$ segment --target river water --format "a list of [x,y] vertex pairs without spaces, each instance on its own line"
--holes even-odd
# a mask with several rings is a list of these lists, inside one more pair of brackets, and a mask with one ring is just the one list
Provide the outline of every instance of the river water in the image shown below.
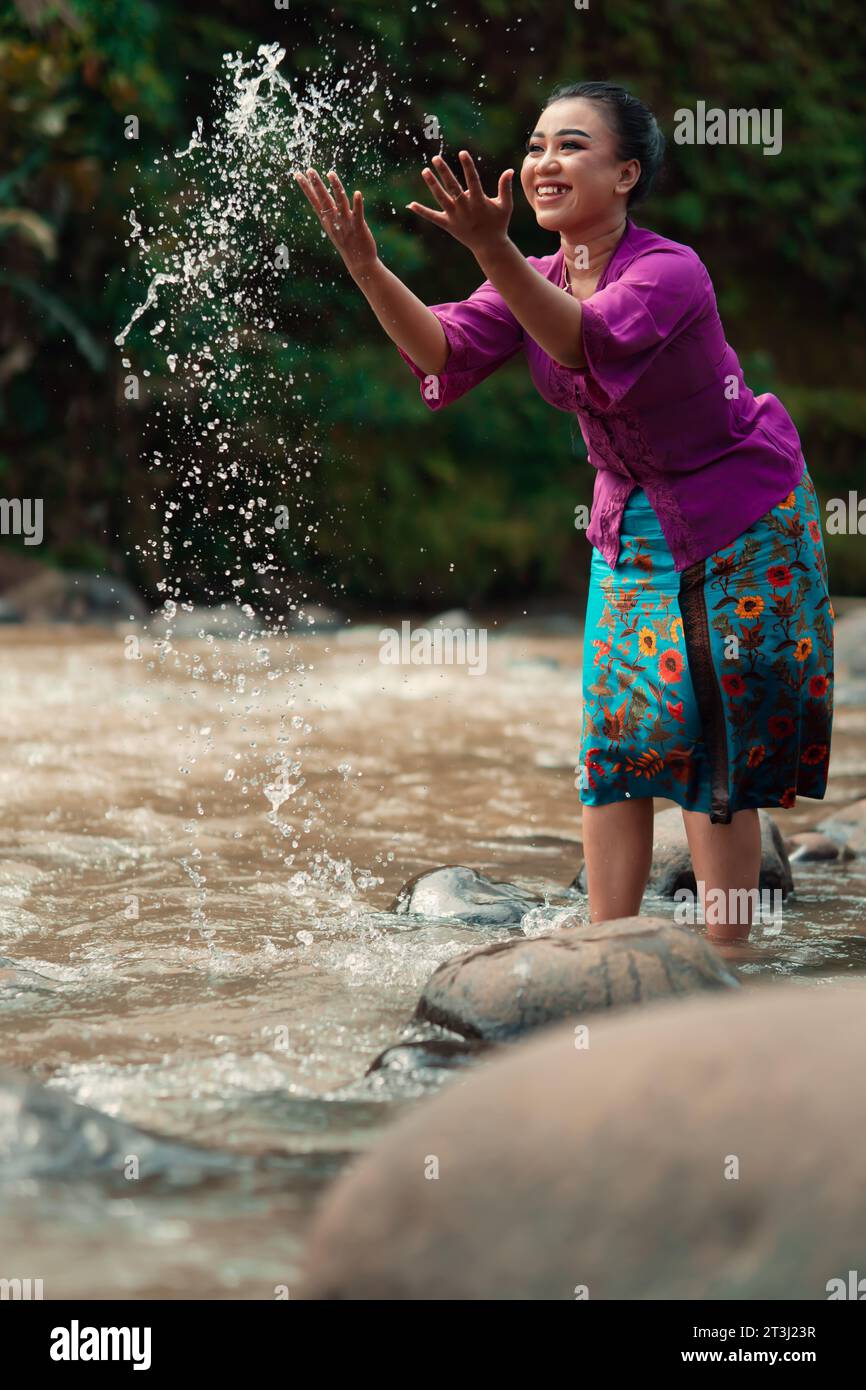
[[[378,1052],[396,1041],[428,976],[445,958],[510,932],[415,919],[388,911],[400,884],[423,869],[455,861],[531,888],[551,905],[586,902],[562,896],[580,863],[580,819],[572,772],[579,725],[580,636],[505,631],[488,642],[488,671],[381,665],[376,628],[279,639],[174,641],[166,657],[146,643],[133,660],[121,631],[60,627],[6,629],[2,634],[3,824],[0,869],[0,1013],[1,1062],[106,1115],[237,1158],[236,1166],[197,1182],[82,1179],[75,1168],[0,1186],[3,1276],[43,1278],[46,1297],[271,1298],[294,1287],[303,1236],[316,1198],[346,1163],[424,1091],[365,1071]],[[856,863],[799,869],[781,931],[759,929],[736,963],[743,981],[784,974],[811,987],[866,971],[863,869]],[[830,810],[866,795],[866,728],[860,707],[838,707],[828,801],[776,814],[786,834],[814,823]],[[671,916],[672,904],[647,900],[646,910]]]

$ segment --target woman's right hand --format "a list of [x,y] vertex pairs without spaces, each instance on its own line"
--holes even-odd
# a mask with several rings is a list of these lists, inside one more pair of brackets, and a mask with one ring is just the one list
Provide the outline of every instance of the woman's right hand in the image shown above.
[[305,175],[297,171],[294,176],[317,215],[326,234],[340,254],[351,275],[363,277],[375,264],[378,258],[376,243],[365,219],[362,194],[356,189],[351,205],[337,173],[332,170],[327,176],[332,188],[327,187],[315,169],[310,168]]

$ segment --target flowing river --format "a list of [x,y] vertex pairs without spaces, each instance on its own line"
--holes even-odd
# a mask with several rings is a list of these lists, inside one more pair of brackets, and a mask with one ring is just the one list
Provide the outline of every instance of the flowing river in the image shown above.
[[[349,1159],[430,1089],[385,1071],[364,1074],[377,1054],[397,1041],[427,977],[446,958],[513,932],[393,914],[390,906],[404,881],[429,867],[457,861],[528,888],[547,903],[586,906],[580,894],[565,895],[581,859],[579,807],[572,771],[579,723],[579,634],[491,628],[487,671],[381,664],[377,627],[277,639],[174,639],[156,660],[147,640],[134,660],[122,632],[68,626],[7,628],[2,636],[4,826],[0,860],[0,1033],[3,1064],[113,1118],[225,1157],[209,1171],[185,1173],[168,1158],[159,1176],[83,1175],[72,1145],[60,1145],[49,1169],[27,1161],[0,1189],[3,1276],[43,1278],[46,1297],[270,1298],[291,1295],[304,1234],[317,1196]],[[798,867],[780,931],[758,928],[736,963],[744,984],[766,975],[796,977],[807,988],[864,974],[866,871],[857,861]],[[829,800],[774,814],[787,835],[866,794],[866,728],[860,706],[845,699],[838,705]],[[12,1112],[0,1087],[0,1151],[37,1154],[48,1131]],[[647,899],[645,910],[671,916],[674,904]],[[544,930],[544,910],[525,919],[524,931]],[[291,696],[278,672],[291,669]]]

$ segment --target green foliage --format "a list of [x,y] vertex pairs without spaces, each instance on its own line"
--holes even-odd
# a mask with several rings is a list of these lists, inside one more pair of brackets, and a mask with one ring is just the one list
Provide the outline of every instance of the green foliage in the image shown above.
[[[712,273],[726,327],[755,390],[775,390],[794,414],[822,497],[842,494],[859,483],[866,429],[862,322],[866,260],[863,134],[866,97],[860,6],[849,0],[759,6],[736,14],[724,0],[622,0],[581,10],[545,1],[468,0],[456,6],[315,0],[283,11],[226,0],[32,0],[9,6],[0,15],[0,316],[0,413],[4,491],[43,497],[51,556],[67,563],[125,563],[131,578],[152,592],[161,574],[136,549],[159,523],[150,504],[169,478],[149,471],[141,457],[141,425],[163,395],[170,414],[172,384],[154,353],[146,408],[123,402],[120,360],[111,342],[137,297],[134,271],[123,242],[130,187],[146,205],[163,206],[174,189],[171,169],[153,158],[186,143],[197,115],[210,116],[221,54],[280,39],[297,73],[316,65],[322,36],[347,60],[371,37],[409,100],[418,133],[428,112],[438,116],[447,153],[468,144],[489,181],[515,160],[544,97],[558,81],[605,76],[632,86],[654,107],[669,138],[680,106],[781,107],[785,142],[775,158],[748,147],[670,145],[666,176],[638,220],[695,246]],[[282,378],[304,371],[303,391],[274,398],[273,413],[249,422],[249,438],[266,455],[274,437],[316,438],[305,519],[316,523],[314,546],[279,538],[279,562],[324,596],[336,586],[359,603],[438,605],[580,587],[589,549],[573,528],[574,506],[590,500],[593,475],[569,418],[542,403],[517,360],[452,408],[435,415],[312,224],[303,265],[295,265],[281,304],[291,332],[273,332],[264,364]],[[429,304],[465,297],[483,278],[468,253],[401,209],[410,198],[422,199],[419,145],[396,138],[393,171],[363,191],[383,259]],[[864,590],[866,563],[858,538],[830,539],[828,545],[834,589]],[[231,537],[211,532],[209,546],[192,548],[191,581],[211,593],[221,584]],[[554,250],[519,196],[511,234],[528,255]],[[123,117],[139,116],[141,140],[123,140]]]

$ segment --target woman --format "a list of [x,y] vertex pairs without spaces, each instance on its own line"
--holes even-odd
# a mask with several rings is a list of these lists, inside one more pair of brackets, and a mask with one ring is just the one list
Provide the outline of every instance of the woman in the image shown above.
[[469,247],[486,278],[468,300],[426,306],[381,263],[356,190],[351,205],[335,172],[328,189],[314,169],[296,178],[377,318],[419,380],[426,405],[438,410],[471,389],[522,348],[536,387],[549,404],[578,416],[596,476],[588,536],[593,548],[583,660],[584,707],[579,774],[590,910],[593,922],[638,913],[652,859],[654,795],[681,805],[702,906],[709,897],[708,935],[723,940],[748,938],[759,879],[761,845],[758,806],[793,806],[796,796],[824,797],[832,716],[832,621],[818,504],[793,423],[776,396],[754,397],[725,338],[708,273],[692,249],[634,225],[629,212],[650,191],[665,145],[651,111],[614,84],[590,82],[555,89],[528,141],[520,182],[541,226],[560,237],[556,254],[525,258],[508,236],[514,170],[501,174],[496,197],[486,197],[470,155],[459,152],[465,187],[440,155],[422,174],[440,210],[412,202],[407,207]]

